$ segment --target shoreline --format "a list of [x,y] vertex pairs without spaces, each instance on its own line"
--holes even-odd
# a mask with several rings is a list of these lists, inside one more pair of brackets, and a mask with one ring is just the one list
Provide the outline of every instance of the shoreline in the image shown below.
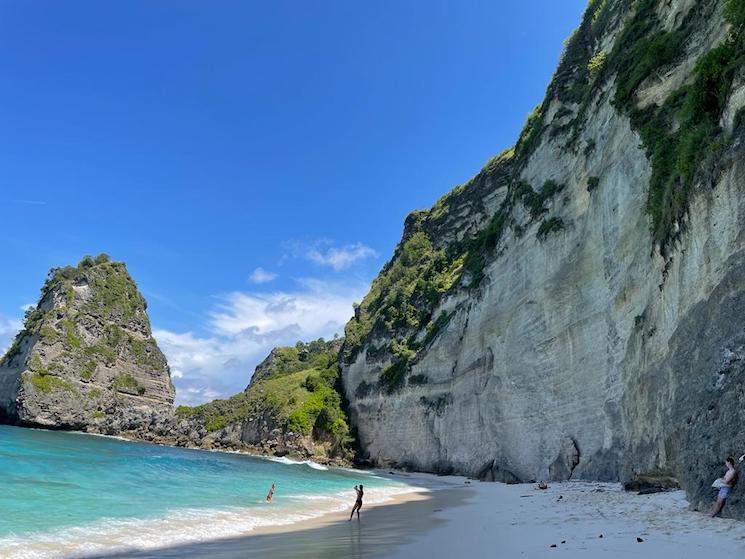
[[[507,485],[494,482],[479,482],[460,477],[398,471],[355,469],[349,483],[365,483],[364,474],[397,483],[366,487],[366,497],[360,520],[348,521],[354,497],[347,501],[346,491],[308,496],[291,492],[281,494],[297,504],[290,508],[259,503],[255,514],[245,508],[208,508],[194,516],[187,508],[171,517],[123,520],[128,526],[106,524],[73,526],[73,538],[64,543],[52,532],[28,548],[22,540],[0,551],[0,555],[12,557],[39,557],[101,559],[154,559],[171,557],[233,559],[269,555],[274,558],[317,557],[328,559],[347,557],[448,557],[455,556],[553,557],[557,552],[579,557],[699,558],[711,552],[745,557],[745,534],[739,521],[731,519],[711,519],[703,512],[693,511],[682,490],[644,495],[624,491],[621,484],[586,481],[555,482],[542,492],[530,484]],[[244,452],[194,448],[288,464],[294,461]],[[305,470],[309,480],[316,479],[310,470]]]
[[[333,559],[378,557],[382,553],[390,553],[445,522],[434,517],[435,512],[458,507],[466,501],[472,493],[467,485],[453,485],[438,489],[415,488],[409,492],[398,494],[383,502],[363,507],[360,520],[348,520],[351,504],[348,510],[329,512],[319,516],[284,525],[262,526],[242,535],[158,548],[93,553],[74,556],[83,559],[155,559],[178,558],[194,559],[208,557],[218,559],[237,559],[269,556],[273,559],[316,558]],[[402,518],[408,519],[404,524]]]
[[[222,548],[232,540],[243,542],[258,539],[293,537],[297,533],[315,533],[347,519],[352,507],[352,502],[341,504],[337,501],[333,508],[322,502],[315,511],[305,506],[303,510],[288,509],[284,504],[276,507],[260,503],[253,513],[250,509],[236,511],[230,508],[199,511],[184,511],[183,519],[193,527],[185,532],[182,525],[175,533],[170,530],[179,523],[179,512],[164,517],[119,519],[113,524],[83,524],[50,532],[42,537],[21,538],[0,544],[0,557],[18,558],[73,559],[134,557],[179,557],[194,550],[192,557],[203,557],[202,546]],[[391,494],[386,487],[372,487],[366,491],[370,501],[365,503],[361,516],[364,525],[368,517],[378,515],[384,508],[427,502],[439,489],[419,485],[403,485]],[[242,557],[245,550],[242,543],[234,557]],[[346,521],[347,526],[359,525],[356,518],[352,522]],[[197,524],[191,512],[201,515]]]
[[577,481],[550,484],[549,490],[539,491],[529,484],[507,485],[489,482],[465,484],[463,478],[449,477],[444,480],[443,489],[413,491],[381,504],[363,509],[360,522],[347,520],[348,511],[335,513],[285,526],[265,527],[246,535],[156,549],[109,554],[87,555],[85,559],[135,559],[196,558],[234,559],[270,556],[277,559],[322,557],[326,559],[367,558],[407,559],[413,557],[448,558],[455,556],[548,558],[557,556],[586,558],[697,559],[714,553],[735,557],[745,555],[745,539],[739,522],[731,519],[712,519],[702,513],[691,511],[682,491],[641,495],[625,492],[619,484]]
[[[101,464],[107,464],[114,457],[132,457],[135,465],[121,470],[128,491],[108,493],[109,478],[103,485],[84,474],[93,466],[84,466],[80,472],[56,475],[42,461],[28,472],[46,488],[39,498],[49,500],[49,514],[39,523],[25,513],[23,499],[15,499],[20,515],[17,523],[11,518],[5,518],[0,545],[0,556],[19,558],[53,558],[103,555],[120,556],[125,553],[171,547],[226,538],[285,533],[300,530],[313,530],[348,516],[354,501],[353,485],[363,483],[366,487],[363,518],[379,506],[426,499],[433,486],[440,486],[432,477],[390,472],[326,467],[304,461],[296,463],[288,459],[250,455],[244,452],[214,450],[209,454],[161,444],[139,446],[137,441],[90,433],[8,427],[9,453],[3,453],[13,472],[15,451],[23,453],[26,444],[32,457],[45,449],[61,449],[50,454],[62,468],[66,460],[90,464],[82,458],[101,449]],[[266,505],[263,498],[263,478],[273,479],[276,473],[280,489],[272,505]],[[153,476],[165,476],[172,465],[178,466],[175,486],[166,482],[158,484]],[[154,497],[138,494],[144,480],[151,480],[158,499],[150,505]],[[70,504],[55,497],[59,486],[71,494]],[[18,488],[36,495],[36,488],[20,479]],[[187,498],[170,497],[168,492],[182,486]],[[123,504],[123,509],[108,509],[105,504],[113,499]],[[139,472],[146,476],[136,483],[131,476]],[[216,486],[226,497],[212,497]],[[228,473],[228,481],[221,483],[220,472]],[[261,478],[255,484],[251,471]],[[182,485],[192,479],[196,485]]]
[[[316,517],[301,520],[290,524],[261,526],[251,531],[246,537],[283,534],[326,527],[336,522],[347,519],[353,503],[350,502],[349,511],[332,511],[326,512]],[[430,490],[416,487],[412,490],[395,494],[384,501],[362,506],[361,518],[367,513],[390,506],[404,505],[426,501],[432,498],[431,493],[438,491],[446,491],[450,489],[438,489]],[[356,516],[351,522],[357,522]]]

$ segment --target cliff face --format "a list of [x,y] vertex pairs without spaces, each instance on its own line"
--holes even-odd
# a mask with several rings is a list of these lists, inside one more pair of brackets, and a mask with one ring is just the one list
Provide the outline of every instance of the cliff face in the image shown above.
[[[710,481],[719,475],[725,455],[745,453],[745,393],[745,193],[742,108],[745,103],[744,39],[745,4],[736,0],[596,0],[591,2],[563,57],[542,104],[533,112],[515,147],[494,158],[478,175],[440,200],[431,210],[413,213],[406,221],[403,239],[346,328],[342,378],[364,455],[376,464],[397,464],[428,471],[457,472],[506,481],[579,478],[633,481],[643,477],[676,476],[695,503],[710,499]],[[745,513],[735,494],[730,512]]]
[[127,411],[166,410],[173,404],[174,390],[166,360],[153,338],[144,300],[123,264],[109,261],[105,254],[93,259],[87,256],[78,266],[53,269],[43,288],[39,304],[27,312],[24,328],[0,362],[0,420],[27,425],[96,430]]

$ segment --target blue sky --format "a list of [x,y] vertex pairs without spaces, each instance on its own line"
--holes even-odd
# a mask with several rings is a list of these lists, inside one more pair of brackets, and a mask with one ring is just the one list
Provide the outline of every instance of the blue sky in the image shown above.
[[0,191],[3,201],[0,235],[4,269],[0,277],[0,349],[7,346],[21,319],[23,306],[34,303],[49,267],[78,262],[83,255],[105,252],[126,264],[148,300],[156,337],[169,358],[180,403],[196,403],[243,389],[256,365],[273,346],[340,332],[354,301],[359,301],[398,241],[406,214],[426,206],[474,174],[489,157],[514,143],[527,114],[541,100],[566,38],[578,24],[586,0],[325,2],[45,1],[1,0],[0,5],[0,122]]

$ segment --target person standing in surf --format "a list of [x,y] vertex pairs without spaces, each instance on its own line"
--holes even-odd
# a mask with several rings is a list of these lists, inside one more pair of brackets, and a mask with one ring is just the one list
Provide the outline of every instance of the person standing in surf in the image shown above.
[[275,483],[273,482],[271,487],[266,498],[267,503],[271,503],[273,498],[273,495],[275,491]]
[[359,512],[362,506],[362,502],[364,494],[363,486],[361,483],[358,488],[358,486],[354,487],[357,495],[355,504],[350,515],[349,521],[351,521],[353,517],[355,512],[357,512],[357,517],[359,522]]

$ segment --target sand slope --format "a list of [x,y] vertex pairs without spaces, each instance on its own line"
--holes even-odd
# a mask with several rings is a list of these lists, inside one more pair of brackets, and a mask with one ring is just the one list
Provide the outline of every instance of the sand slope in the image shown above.
[[473,482],[470,486],[473,490],[465,504],[434,513],[436,518],[446,520],[427,533],[385,555],[391,558],[472,556],[477,557],[578,557],[701,558],[724,552],[731,557],[745,557],[745,525],[734,520],[712,519],[702,513],[689,511],[683,491],[641,496],[623,491],[619,484],[571,482],[552,484],[548,490],[539,491],[528,485],[509,485]]

